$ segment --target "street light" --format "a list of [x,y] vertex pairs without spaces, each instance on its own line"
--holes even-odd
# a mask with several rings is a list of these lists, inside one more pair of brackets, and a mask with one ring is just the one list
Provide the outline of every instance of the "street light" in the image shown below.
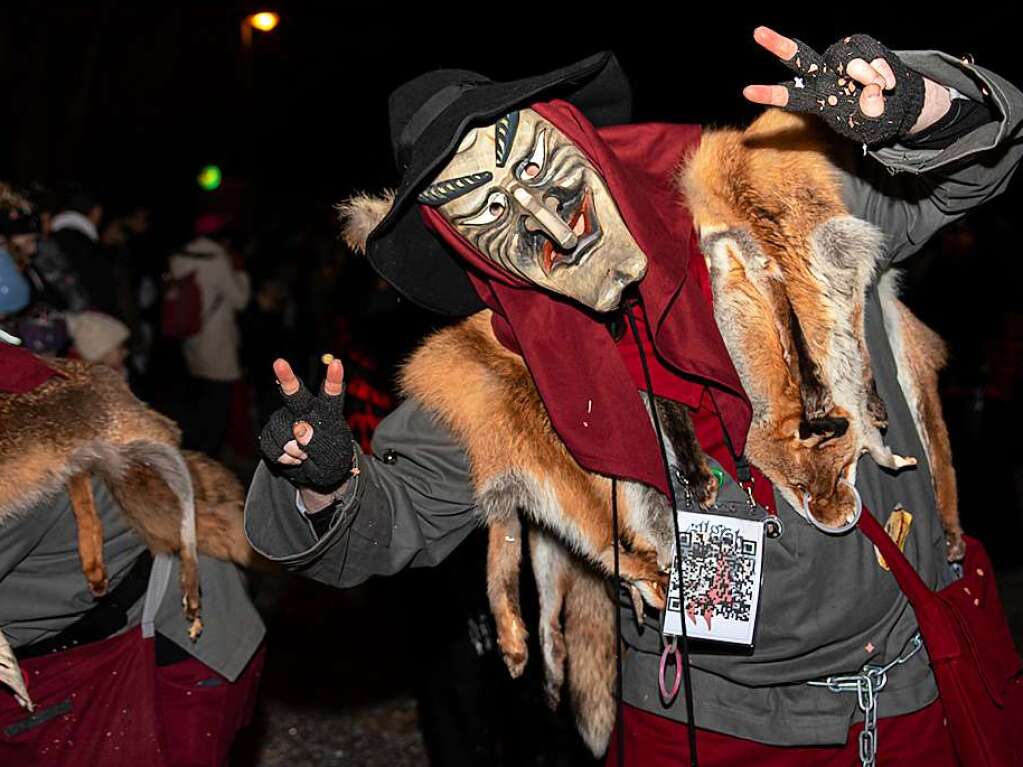
[[249,22],[252,27],[263,32],[270,32],[279,24],[279,16],[276,12],[263,11],[250,15]]
[[254,29],[264,33],[272,32],[278,25],[280,21],[280,16],[276,12],[268,11],[261,11],[247,16],[242,19],[241,26],[241,34],[243,45],[248,49],[252,43],[252,30]]

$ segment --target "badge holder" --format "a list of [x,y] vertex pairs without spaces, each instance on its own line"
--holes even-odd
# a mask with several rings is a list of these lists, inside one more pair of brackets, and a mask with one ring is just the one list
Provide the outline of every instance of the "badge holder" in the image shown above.
[[[746,504],[730,504],[728,510],[718,503],[705,511],[694,502],[687,479],[681,472],[675,471],[684,488],[684,507],[677,512],[679,537],[676,544],[681,550],[684,572],[678,576],[678,557],[673,555],[661,632],[663,646],[659,666],[659,689],[663,702],[667,704],[677,695],[681,684],[681,654],[678,648],[678,637],[683,634],[682,621],[688,638],[712,642],[746,652],[753,651],[763,580],[763,552],[765,541],[779,538],[784,532],[784,525],[777,515],[755,502],[752,472],[745,456],[736,456],[725,431],[726,443],[735,461],[739,485],[746,495]],[[669,685],[667,678],[672,660],[674,664],[674,678]],[[724,479],[723,472],[718,478],[720,487]]]

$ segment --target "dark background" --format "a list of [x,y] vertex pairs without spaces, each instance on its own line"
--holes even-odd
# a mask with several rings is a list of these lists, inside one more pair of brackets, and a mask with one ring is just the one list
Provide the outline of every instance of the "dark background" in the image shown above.
[[[251,238],[253,280],[285,277],[298,308],[293,328],[246,339],[258,359],[296,351],[315,361],[326,333],[311,326],[342,318],[354,328],[383,323],[361,341],[393,363],[401,355],[388,338],[412,339],[430,325],[429,318],[380,310],[371,316],[343,302],[328,303],[295,271],[326,260],[350,261],[338,239],[332,205],[352,193],[396,184],[388,140],[386,95],[403,81],[435,67],[468,68],[500,80],[544,72],[608,47],[617,53],[634,86],[636,119],[711,124],[744,124],[760,109],[742,100],[743,84],[782,80],[788,72],[752,41],[752,28],[761,23],[822,49],[843,35],[867,31],[895,49],[936,49],[966,55],[1017,84],[1023,83],[1019,14],[986,12],[983,6],[803,4],[787,12],[765,4],[757,14],[722,4],[598,5],[423,3],[413,13],[396,4],[288,3],[268,7],[282,14],[279,28],[242,46],[239,23],[246,14],[265,9],[246,3],[103,2],[89,4],[23,3],[0,10],[0,136],[0,179],[55,188],[72,178],[94,188],[112,212],[141,204],[152,209],[156,238],[166,255],[186,241],[197,212],[226,211]],[[570,722],[543,717],[535,686],[509,686],[499,661],[477,662],[466,650],[465,615],[485,606],[478,539],[442,568],[342,592],[298,581],[265,580],[257,596],[270,625],[270,654],[258,728],[241,740],[236,764],[413,764],[417,758],[416,723],[428,722],[426,740],[436,755],[444,737],[500,743],[500,764],[583,764]],[[1023,474],[1017,446],[1023,423],[1017,411],[1023,341],[1020,204],[1023,192],[1017,180],[1003,197],[939,236],[908,266],[907,297],[914,310],[948,340],[952,358],[941,383],[957,466],[964,527],[987,543],[1003,576],[1019,569]],[[207,162],[224,168],[224,187],[213,193],[199,191],[195,176]],[[290,243],[305,236],[324,245],[316,256]],[[268,379],[269,371],[252,366],[249,381]]]
[[0,72],[5,84],[5,140],[0,148],[0,170],[8,179],[53,182],[69,177],[91,182],[111,201],[144,196],[166,214],[188,219],[195,196],[195,175],[204,163],[219,163],[229,179],[247,182],[260,226],[275,225],[280,218],[305,215],[358,189],[375,189],[395,182],[388,145],[386,95],[401,82],[434,67],[472,68],[496,79],[511,79],[561,66],[600,49],[613,48],[633,82],[637,120],[713,123],[744,122],[757,111],[739,93],[745,83],[782,80],[788,72],[752,41],[752,29],[761,22],[822,49],[842,35],[866,30],[894,48],[938,48],[955,54],[974,53],[978,62],[1015,81],[1021,70],[1018,14],[947,12],[934,7],[862,14],[838,4],[826,16],[813,4],[792,12],[716,9],[714,4],[671,4],[672,10],[630,3],[605,11],[592,4],[566,10],[557,4],[506,5],[506,13],[494,13],[490,4],[424,3],[413,13],[393,4],[291,3],[278,5],[282,23],[270,34],[255,33],[251,50],[242,50],[239,27],[242,16],[260,7],[244,3],[135,3],[106,0],[92,4],[42,3],[8,5],[0,19]]

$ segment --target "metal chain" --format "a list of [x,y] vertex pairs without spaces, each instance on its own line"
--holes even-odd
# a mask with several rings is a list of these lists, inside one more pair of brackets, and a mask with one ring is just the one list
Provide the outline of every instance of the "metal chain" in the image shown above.
[[859,754],[861,767],[875,767],[878,746],[877,727],[877,697],[887,684],[887,674],[894,667],[906,663],[924,646],[921,636],[918,631],[908,642],[906,651],[886,665],[866,664],[858,674],[832,676],[822,681],[811,681],[806,683],[811,686],[824,687],[834,693],[853,692],[857,693],[857,703],[864,716],[864,728],[859,737]]

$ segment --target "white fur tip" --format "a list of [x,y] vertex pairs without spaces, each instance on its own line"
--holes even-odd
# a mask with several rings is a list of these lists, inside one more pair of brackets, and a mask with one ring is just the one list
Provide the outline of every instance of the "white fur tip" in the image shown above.
[[336,207],[342,228],[342,235],[347,245],[355,252],[365,254],[368,237],[390,210],[394,201],[394,190],[386,190],[378,196],[365,193],[357,194],[337,204]]

